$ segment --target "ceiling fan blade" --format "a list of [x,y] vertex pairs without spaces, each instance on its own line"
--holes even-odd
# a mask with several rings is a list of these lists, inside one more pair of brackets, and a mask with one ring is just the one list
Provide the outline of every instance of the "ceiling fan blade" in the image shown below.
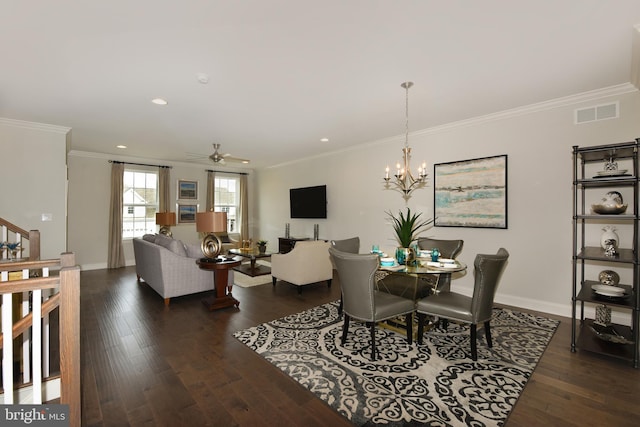
[[225,154],[223,157],[225,161],[238,163],[242,163],[246,164],[250,163],[250,160],[236,157],[234,157],[228,154]]

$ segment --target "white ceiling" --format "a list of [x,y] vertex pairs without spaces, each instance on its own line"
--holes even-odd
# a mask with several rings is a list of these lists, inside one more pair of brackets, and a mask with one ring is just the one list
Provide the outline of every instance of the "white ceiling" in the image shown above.
[[[220,151],[251,159],[254,169],[404,134],[404,80],[416,82],[409,94],[409,126],[413,131],[631,81],[632,39],[640,20],[640,0],[485,0],[481,1],[285,0],[184,0],[180,1],[132,0],[93,1],[0,0],[0,117],[72,127],[72,149],[171,161],[189,161],[191,153],[210,155],[214,141],[223,145]],[[156,96],[166,98],[170,104],[160,108],[149,101]],[[198,83],[197,73],[209,74],[209,84]],[[127,144],[127,150],[117,150],[116,144]]]

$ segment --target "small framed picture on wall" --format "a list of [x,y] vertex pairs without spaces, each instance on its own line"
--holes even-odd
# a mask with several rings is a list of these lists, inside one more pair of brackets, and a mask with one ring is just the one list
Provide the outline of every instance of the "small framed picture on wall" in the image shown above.
[[178,180],[177,197],[180,200],[198,200],[198,182],[190,180]]
[[196,213],[198,209],[198,204],[178,203],[177,208],[178,223],[184,224],[189,223],[195,223],[196,217]]

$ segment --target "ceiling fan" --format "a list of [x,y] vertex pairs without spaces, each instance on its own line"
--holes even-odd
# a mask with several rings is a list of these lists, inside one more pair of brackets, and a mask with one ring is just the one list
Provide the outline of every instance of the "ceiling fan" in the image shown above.
[[247,164],[250,162],[248,159],[244,159],[231,156],[229,153],[221,154],[219,152],[220,144],[213,143],[214,151],[209,157],[209,159],[218,164],[224,164],[227,162],[233,162]]

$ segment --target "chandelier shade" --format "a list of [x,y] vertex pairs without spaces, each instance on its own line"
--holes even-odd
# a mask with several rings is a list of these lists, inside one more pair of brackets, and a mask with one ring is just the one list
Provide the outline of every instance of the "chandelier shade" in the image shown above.
[[406,90],[405,111],[405,116],[406,120],[405,125],[405,142],[402,150],[403,154],[402,162],[396,163],[396,170],[394,175],[390,177],[390,169],[388,165],[386,166],[384,178],[386,189],[392,188],[402,192],[405,199],[409,199],[413,190],[424,187],[426,184],[428,175],[426,171],[426,162],[424,162],[418,167],[416,177],[412,174],[410,166],[411,152],[411,148],[408,143],[409,133],[409,127],[408,123],[409,111],[408,95],[409,89],[413,86],[413,82],[405,82],[400,85]]

